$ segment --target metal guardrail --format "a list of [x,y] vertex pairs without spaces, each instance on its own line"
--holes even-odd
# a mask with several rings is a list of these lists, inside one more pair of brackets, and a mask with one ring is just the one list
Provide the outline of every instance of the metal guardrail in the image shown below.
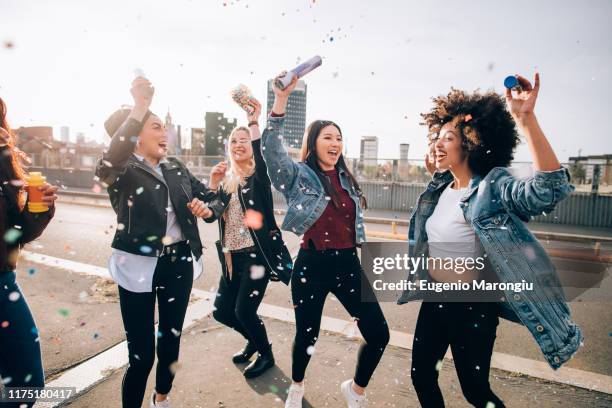
[[[554,232],[533,230],[532,232],[538,239],[581,243],[594,243],[596,247],[602,243],[612,243],[612,237]],[[397,233],[397,227],[401,225],[405,227],[409,225],[409,220],[402,220],[379,217],[366,217],[363,218],[365,222],[374,224],[387,225],[391,225],[391,232],[384,232],[368,231],[368,235],[373,237],[405,241],[407,240],[406,234]],[[72,198],[80,197],[98,200],[108,200],[108,194],[83,191],[73,191],[61,190],[57,193],[61,196],[74,197]],[[277,208],[274,213],[284,215],[287,211],[283,208]],[[108,202],[104,207],[111,206]]]

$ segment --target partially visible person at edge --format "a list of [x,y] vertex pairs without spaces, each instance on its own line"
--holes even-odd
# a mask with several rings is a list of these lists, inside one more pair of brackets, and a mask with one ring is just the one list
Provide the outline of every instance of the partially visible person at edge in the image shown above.
[[266,165],[261,154],[261,135],[258,121],[261,111],[261,105],[257,100],[251,99],[253,114],[247,114],[248,127],[240,126],[235,128],[229,136],[227,153],[229,164],[225,160],[212,168],[209,188],[217,189],[223,212],[218,221],[220,238],[217,243],[222,270],[213,316],[218,321],[234,329],[248,341],[244,348],[233,356],[233,363],[249,363],[251,357],[257,352],[259,356],[245,368],[243,373],[246,378],[258,377],[275,364],[274,358],[264,323],[257,314],[257,310],[264,296],[269,280],[289,282],[292,265],[292,260],[285,246],[274,216],[274,203]]
[[[5,387],[44,387],[44,375],[38,330],[25,298],[16,281],[16,265],[19,252],[22,247],[40,236],[54,215],[57,188],[46,183],[38,188],[43,194],[42,202],[49,208],[46,212],[34,213],[29,211],[25,184],[27,173],[22,165],[20,152],[16,146],[16,139],[7,122],[7,110],[5,102],[0,98],[0,235],[1,239],[0,244],[0,321],[2,325],[0,332],[0,376]],[[17,407],[31,407],[34,403],[3,403],[2,406]]]
[[[282,134],[288,98],[298,82],[295,78],[285,90],[273,88],[275,96],[272,112],[262,137],[262,151],[273,185],[284,195],[289,207],[281,228],[303,236],[291,281],[292,298],[295,310],[296,331],[292,354],[292,383],[288,391],[285,408],[302,408],[305,371],[313,353],[319,333],[324,304],[328,294],[332,293],[355,320],[364,339],[359,350],[354,376],[340,384],[341,392],[349,408],[366,407],[366,389],[389,341],[389,331],[385,317],[368,284],[361,287],[362,280],[366,279],[356,249],[366,240],[362,214],[366,204],[358,183],[349,170],[343,158],[343,136],[339,126],[332,121],[318,120],[311,123],[306,130],[302,144],[301,161],[296,163],[289,156],[282,144]],[[362,298],[375,299],[370,302],[362,302]]]
[[[105,123],[105,129],[112,139],[109,147],[97,165],[96,174],[108,189],[111,204],[117,215],[117,228],[112,244],[112,252],[109,262],[109,269],[113,278],[118,285],[121,314],[126,334],[129,354],[129,363],[122,382],[122,403],[125,408],[141,407],[148,377],[154,363],[157,337],[157,362],[155,390],[149,401],[150,407],[170,407],[168,395],[172,387],[178,360],[181,334],[193,281],[201,273],[202,244],[199,237],[197,219],[211,217],[214,212],[204,204],[214,198],[214,193],[192,175],[181,161],[167,157],[168,139],[163,123],[159,117],[148,110],[155,92],[150,82],[142,77],[137,77],[132,84],[131,92],[135,106],[130,109],[121,109],[112,114]],[[158,332],[154,331],[156,298],[158,309]]]
[[[454,269],[432,264],[408,275],[408,281],[455,282],[491,281],[519,283],[523,280],[534,285],[533,290],[516,293],[510,290],[497,294],[499,301],[476,299],[450,301],[450,293],[443,295],[442,299],[432,299],[417,291],[406,290],[398,301],[399,305],[423,297],[414,335],[411,377],[420,402],[425,407],[444,407],[444,399],[438,384],[439,368],[449,344],[463,393],[468,402],[477,407],[504,407],[503,402],[490,388],[489,373],[499,316],[522,324],[530,331],[551,367],[557,369],[576,352],[582,341],[581,329],[570,319],[570,311],[553,264],[542,246],[524,224],[533,216],[551,212],[557,204],[573,191],[568,171],[562,167],[537,121],[534,110],[540,87],[540,77],[536,72],[534,86],[525,78],[517,76],[523,91],[507,91],[505,99],[494,92],[470,93],[453,89],[449,94],[435,98],[432,110],[422,115],[430,133],[430,152],[425,156],[427,169],[433,174],[433,179],[419,198],[409,224],[409,256],[448,257],[481,257],[485,260],[485,268]],[[517,179],[508,169],[519,139],[516,127],[517,123],[526,138],[533,160],[535,175],[527,179]]]

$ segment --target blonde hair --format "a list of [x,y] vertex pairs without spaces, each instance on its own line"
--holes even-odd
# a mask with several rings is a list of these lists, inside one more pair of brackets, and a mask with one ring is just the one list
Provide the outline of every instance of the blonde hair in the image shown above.
[[[247,170],[243,172],[238,169],[240,169],[237,165],[228,148],[226,152],[226,158],[229,163],[229,168],[222,182],[222,187],[225,192],[229,194],[237,192],[238,188],[243,182],[247,178],[254,174],[255,170],[255,162],[252,156],[247,166]],[[250,130],[244,126],[238,126],[231,131],[227,144],[229,144],[239,131],[245,131],[250,137]]]

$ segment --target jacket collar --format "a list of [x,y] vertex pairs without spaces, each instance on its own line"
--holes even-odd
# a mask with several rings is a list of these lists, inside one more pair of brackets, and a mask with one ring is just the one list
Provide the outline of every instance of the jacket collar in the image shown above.
[[[448,170],[443,172],[435,172],[431,181],[430,180],[429,188],[433,191],[437,190],[444,186],[453,181],[453,177],[451,172]],[[479,185],[482,180],[482,175],[474,174],[469,182],[467,190],[460,200],[461,202],[465,202],[469,200],[471,196],[475,193]]]
[[[139,168],[154,177],[165,185],[167,186],[167,184],[164,177],[153,168],[151,164],[150,164],[141,156],[133,153],[129,160],[134,166]],[[159,166],[165,166],[169,162],[165,158],[160,161]]]
[[471,196],[475,193],[478,188],[479,185],[482,180],[482,176],[481,176],[477,174],[473,174],[473,175],[468,186],[468,188],[466,192],[462,198],[459,201],[464,202],[468,201]]

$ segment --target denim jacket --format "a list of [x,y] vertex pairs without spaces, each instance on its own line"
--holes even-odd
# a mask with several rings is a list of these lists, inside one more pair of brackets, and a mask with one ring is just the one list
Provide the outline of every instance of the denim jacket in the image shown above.
[[[328,204],[329,199],[326,195],[322,184],[313,170],[303,162],[294,162],[287,152],[282,143],[282,133],[285,117],[281,116],[276,117],[270,116],[262,136],[262,154],[267,165],[270,179],[274,187],[283,194],[288,204],[288,208],[281,229],[301,235],[308,231],[321,215]],[[355,242],[359,245],[365,241],[365,232],[363,222],[363,212],[360,206],[359,196],[343,170],[339,168],[339,174],[341,185],[349,194],[356,206],[355,226],[356,236]]]
[[[489,264],[500,282],[533,282],[533,290],[516,293],[510,290],[504,292],[504,302],[500,303],[500,316],[523,324],[532,334],[550,366],[556,369],[571,358],[583,341],[581,330],[570,318],[570,312],[554,266],[543,247],[525,225],[531,217],[552,211],[557,203],[569,195],[575,188],[569,183],[569,174],[565,168],[549,172],[537,171],[533,177],[526,179],[518,179],[511,175],[507,168],[493,168],[484,178],[474,175],[460,203],[465,219],[471,225],[485,252]],[[443,189],[454,179],[449,171],[442,173],[436,173],[424,192],[420,196],[410,221],[408,235],[410,256],[427,254],[427,236],[425,226],[427,219],[433,212]],[[423,269],[408,275],[409,282],[428,277],[428,271]],[[408,290],[398,300],[399,305],[415,299],[415,293]]]

